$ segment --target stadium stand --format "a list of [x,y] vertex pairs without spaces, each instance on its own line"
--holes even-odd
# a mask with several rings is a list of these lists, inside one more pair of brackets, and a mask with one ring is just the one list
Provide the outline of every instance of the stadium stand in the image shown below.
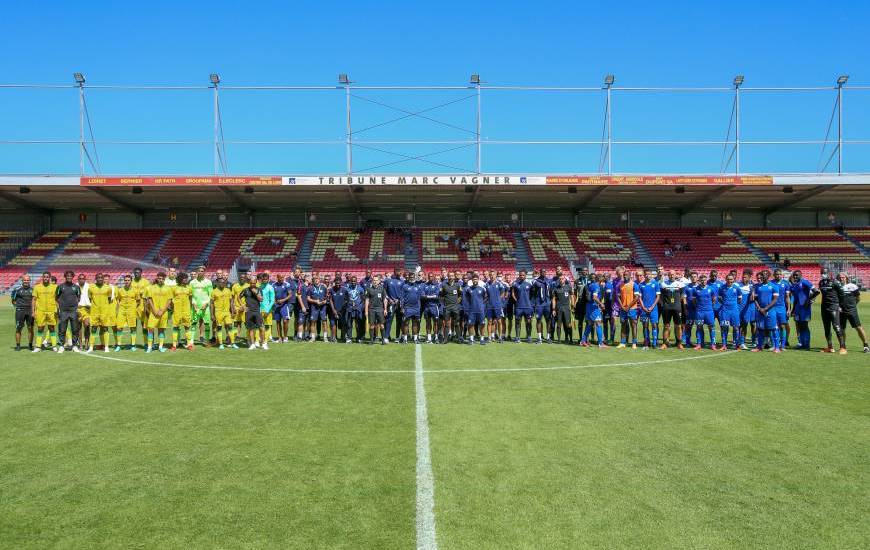
[[458,270],[462,271],[486,269],[514,271],[516,267],[515,249],[516,243],[513,234],[510,230],[496,229],[423,229],[414,232],[414,241],[418,249],[421,266],[424,271],[438,271],[443,267],[449,270]]
[[[245,263],[256,263],[257,269],[281,270],[289,271],[296,265],[298,252],[307,230],[302,229],[231,229],[223,231],[221,236],[207,262],[208,269],[230,269],[236,260],[240,259]],[[214,231],[206,231],[210,236]]]
[[652,256],[656,263],[666,269],[681,270],[686,267],[702,271],[716,269],[721,272],[748,267],[756,269],[764,265],[762,258],[754,254],[739,238],[732,230],[716,228],[714,229],[635,229],[634,232]]
[[359,230],[341,229],[319,229],[314,232],[313,245],[310,258],[312,270],[327,272],[340,270],[360,274],[369,269],[376,271],[387,271],[397,267],[404,268],[406,243],[404,234],[400,231],[391,231],[380,229]]
[[162,265],[175,266],[182,271],[189,268],[192,261],[199,257],[214,235],[215,230],[179,229],[173,230],[170,237],[157,253],[157,263]]
[[585,265],[587,260],[598,270],[611,269],[619,265],[629,265],[634,254],[633,248],[625,230],[591,229],[534,229],[522,232],[524,243],[528,249],[531,262],[535,268],[544,268],[551,271],[557,266],[567,267],[572,262],[576,265]]

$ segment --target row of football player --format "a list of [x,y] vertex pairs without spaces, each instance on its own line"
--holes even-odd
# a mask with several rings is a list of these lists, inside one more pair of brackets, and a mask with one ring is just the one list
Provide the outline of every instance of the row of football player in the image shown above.
[[[385,343],[395,320],[399,342],[418,338],[421,317],[426,320],[427,341],[441,341],[468,336],[467,342],[503,341],[514,327],[515,341],[519,341],[520,319],[526,319],[526,339],[531,341],[531,318],[537,318],[538,342],[560,339],[563,331],[569,344],[573,339],[572,311],[579,328],[586,323],[580,345],[587,345],[594,327],[599,345],[614,341],[617,321],[622,327],[621,347],[630,339],[636,348],[638,322],[644,330],[644,347],[658,345],[659,316],[664,322],[664,348],[673,324],[677,347],[691,344],[691,326],[697,326],[699,348],[707,325],[713,349],[726,349],[728,329],[734,330],[734,346],[746,349],[745,334],[750,329],[758,350],[768,339],[776,352],[788,341],[788,319],[794,312],[800,348],[808,348],[810,306],[819,292],[796,272],[786,282],[778,269],[769,282],[767,272],[759,273],[753,284],[751,270],[745,270],[741,283],[735,284],[733,271],[721,283],[713,270],[709,279],[690,272],[683,277],[649,271],[634,273],[634,280],[624,268],[618,268],[614,278],[580,272],[571,286],[559,268],[551,279],[543,271],[534,273],[530,282],[522,271],[514,281],[492,271],[485,280],[471,272],[461,275],[443,270],[441,277],[396,272],[382,284],[379,276],[368,275],[359,282],[349,274],[320,282],[318,274],[306,276],[299,269],[287,280],[281,275],[273,282],[268,272],[260,275],[256,284],[246,278],[232,286],[230,300],[225,299],[226,280],[218,273],[219,292],[213,302],[211,283],[200,268],[188,287],[186,274],[177,278],[184,282],[170,295],[168,310],[180,303],[175,325],[188,333],[188,349],[193,349],[190,325],[208,325],[210,312],[233,347],[236,333],[244,323],[252,346],[264,346],[274,317],[279,340],[288,341],[291,318],[296,317],[296,338],[313,338],[327,322],[333,342],[338,328],[348,341],[355,327],[360,340],[365,318],[369,320],[373,339],[377,334]],[[162,340],[161,319],[167,312],[165,307],[154,309],[154,302],[144,291],[150,286],[136,269],[132,277],[126,277],[115,307],[115,323],[107,327],[112,315],[97,314],[98,325],[93,325],[89,311],[78,310],[83,324],[91,324],[91,333],[115,331],[117,350],[120,328],[128,328],[118,317],[146,327],[153,316],[157,326],[149,329],[149,343]],[[834,330],[845,352],[844,330],[847,319],[867,343],[857,315],[857,289],[840,274],[845,286],[823,277],[823,288],[830,284],[832,292],[823,293],[822,315],[831,351],[830,329]],[[155,286],[175,287],[177,282],[159,275]],[[721,346],[716,348],[716,323],[722,334]],[[179,328],[173,329],[173,349],[178,341]],[[370,287],[383,288],[381,295],[367,292]],[[38,318],[38,300],[34,299],[34,316]],[[192,322],[188,320],[188,304],[194,313]],[[100,314],[106,305],[98,298]],[[79,276],[80,287],[88,286]],[[545,325],[547,340],[542,338]]]

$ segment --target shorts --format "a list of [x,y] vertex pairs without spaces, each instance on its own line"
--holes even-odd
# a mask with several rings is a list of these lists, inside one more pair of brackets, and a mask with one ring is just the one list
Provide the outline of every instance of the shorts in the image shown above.
[[115,326],[115,317],[114,313],[108,309],[104,310],[96,310],[92,308],[90,316],[90,326],[95,327],[102,327],[106,328]]
[[517,318],[521,318],[530,319],[532,318],[532,308],[516,308],[515,312]]
[[486,311],[486,319],[492,320],[501,319],[505,317],[504,312],[502,308],[488,308]]
[[308,310],[308,313],[307,317],[309,321],[316,322],[324,320],[327,320],[326,309],[325,305],[321,306],[317,305],[311,305]]
[[424,316],[428,318],[437,319],[441,317],[438,305],[434,303],[428,304],[424,307]]
[[383,310],[370,310],[368,316],[368,320],[370,325],[383,325],[385,321],[385,315]]
[[513,302],[509,301],[508,302],[508,303],[503,305],[503,307],[504,313],[506,318],[511,319],[514,317],[514,306]]
[[696,311],[695,314],[694,324],[700,326],[706,325],[711,327],[715,326],[715,316],[713,311]]
[[764,330],[765,329],[774,329],[778,327],[776,315],[774,311],[768,311],[767,314],[763,314],[760,312],[756,311],[756,324],[757,328]]
[[245,323],[245,310],[243,306],[236,305],[237,310],[233,318],[234,322],[239,323]]
[[150,313],[147,323],[147,328],[150,330],[157,329],[162,330],[166,328],[168,323],[168,312],[164,312],[164,314],[158,317]]
[[310,310],[307,309],[303,311],[300,307],[296,306],[295,312],[297,324],[302,324],[308,321],[309,317]]
[[636,320],[638,316],[638,311],[633,308],[625,310],[620,308],[619,316],[621,321]]
[[610,309],[612,318],[613,317],[621,317],[622,308],[618,302],[613,302]]
[[273,315],[271,311],[269,312],[261,312],[261,315],[263,319],[263,324],[267,326],[271,326],[273,323]]
[[602,321],[602,314],[601,310],[597,308],[588,310],[587,309],[586,316],[586,320],[593,322]]
[[460,311],[458,307],[445,307],[443,318],[446,320],[458,320],[460,316]]
[[788,317],[787,313],[785,309],[776,309],[770,313],[775,315],[777,325],[782,325],[788,323]]
[[740,315],[742,324],[754,324],[756,321],[756,309],[753,305],[742,310]]
[[229,311],[215,311],[215,325],[224,327],[229,326],[233,324],[234,319],[232,315]]
[[[90,318],[90,308],[85,306],[78,306],[78,314],[79,322],[83,324],[88,323]],[[137,314],[144,327],[147,322],[147,314],[145,314],[143,309],[141,315],[139,310],[137,310]]]
[[658,307],[654,307],[650,312],[639,310],[639,318],[641,322],[649,322],[653,324],[657,324],[659,319],[659,312]]
[[135,329],[139,316],[137,311],[133,309],[128,309],[120,308],[117,313],[115,321],[115,327],[129,327]]
[[840,314],[840,326],[845,329],[847,321],[852,328],[862,327],[858,312],[857,310],[843,310]]
[[245,316],[245,325],[248,330],[258,329],[263,327],[263,317],[260,311],[258,310],[256,311],[246,311]]
[[557,308],[555,314],[555,319],[556,323],[561,323],[566,326],[570,327],[572,323],[572,319],[571,310],[563,307],[564,308]]
[[[138,322],[144,327],[147,325],[148,315],[145,309],[144,302],[144,297],[141,303],[143,304],[136,307],[136,314]],[[84,319],[82,315],[83,310],[87,313],[87,309],[81,306],[79,308],[79,318],[81,322]]]
[[192,323],[197,326],[201,320],[204,324],[211,324],[211,317],[210,308],[206,307],[204,311],[194,310],[192,314]]
[[551,309],[548,304],[543,304],[539,305],[534,305],[534,315],[537,320],[539,320],[543,317],[549,317]]
[[468,318],[467,323],[474,325],[479,325],[484,323],[485,316],[483,311],[468,311]]
[[811,307],[796,307],[792,312],[793,317],[796,322],[809,322],[811,319]]
[[402,312],[402,317],[404,321],[414,320],[419,321],[421,315],[419,309],[407,309]]
[[291,319],[291,309],[289,304],[285,303],[275,307],[273,314],[274,318],[282,321]]
[[34,325],[34,318],[31,310],[15,310],[15,316],[16,330],[19,331],[26,325],[28,328],[32,329]]
[[720,326],[724,327],[728,326],[738,328],[740,325],[740,315],[739,311],[735,310],[727,310],[723,309],[719,315],[719,322]]
[[34,317],[36,326],[40,327],[49,326],[55,326],[57,323],[57,313],[52,311],[52,312],[41,311],[37,309]]
[[663,324],[667,325],[672,323],[675,325],[679,325],[683,323],[683,317],[681,309],[676,309],[678,310],[664,308],[662,311],[662,318]]
[[192,327],[192,319],[191,312],[187,311],[186,312],[182,312],[175,311],[173,314],[173,328],[186,327]]

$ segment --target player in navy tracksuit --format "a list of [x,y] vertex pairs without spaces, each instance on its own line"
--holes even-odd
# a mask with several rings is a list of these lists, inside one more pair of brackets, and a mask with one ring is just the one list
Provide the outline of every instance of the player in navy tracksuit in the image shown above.
[[512,286],[511,291],[512,298],[515,304],[514,311],[516,319],[515,326],[515,335],[514,342],[520,342],[520,329],[521,319],[525,319],[526,331],[526,341],[531,341],[531,327],[532,309],[531,296],[532,284],[526,280],[526,271],[521,271],[518,278]]
[[327,320],[327,286],[320,282],[319,276],[315,275],[312,279],[312,284],[308,286],[306,293],[308,304],[308,310],[310,341],[315,341],[318,334],[322,333],[323,340],[327,341],[327,330],[324,329],[324,324]]
[[438,325],[440,318],[440,302],[439,298],[440,290],[440,284],[436,279],[434,273],[429,273],[427,281],[422,284],[423,314],[425,318],[427,337],[427,343],[432,343],[433,339],[433,332],[437,341],[438,336]]
[[272,283],[275,294],[275,303],[273,309],[273,319],[277,329],[277,341],[282,342],[289,342],[289,327],[292,309],[292,300],[295,300],[295,293],[291,294],[291,285],[285,279],[284,275],[279,273],[276,282]]
[[538,339],[538,343],[543,343],[543,336],[544,320],[549,320],[551,307],[550,306],[550,282],[546,277],[546,270],[542,268],[538,277],[532,283],[532,305],[534,309]]
[[480,285],[479,276],[475,273],[472,277],[471,282],[465,289],[463,295],[463,302],[468,302],[468,315],[467,324],[469,328],[473,327],[474,331],[474,335],[469,331],[469,336],[468,343],[473,344],[475,334],[479,339],[481,344],[487,344],[486,339],[483,335],[483,327],[485,319],[485,311],[488,298],[488,294],[486,288]]
[[337,342],[337,330],[340,329],[342,339],[347,341],[348,327],[345,322],[346,314],[346,309],[348,305],[348,295],[346,287],[342,285],[340,277],[336,277],[332,285],[328,290],[328,299],[330,332],[331,342]]
[[364,337],[365,325],[365,314],[364,310],[365,298],[365,287],[359,284],[356,276],[351,276],[350,281],[346,286],[348,302],[345,312],[345,324],[347,331],[345,337],[346,343],[350,343],[353,338],[354,329],[356,334],[356,342],[361,342]]
[[491,277],[486,286],[488,296],[488,300],[486,312],[487,322],[489,326],[489,336],[491,341],[498,339],[494,341],[503,342],[505,326],[504,301],[508,291],[507,285],[503,282],[503,278],[500,271],[495,277]]
[[403,324],[401,342],[405,344],[408,340],[409,327],[413,336],[413,341],[418,343],[418,337],[420,326],[420,321],[422,304],[423,288],[421,281],[409,279],[403,286],[402,284],[399,302],[401,315],[404,325]]

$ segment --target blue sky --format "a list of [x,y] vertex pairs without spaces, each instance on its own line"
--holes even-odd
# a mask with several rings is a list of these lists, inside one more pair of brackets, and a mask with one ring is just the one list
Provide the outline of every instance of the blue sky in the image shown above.
[[[173,2],[141,3],[18,3],[5,9],[0,25],[2,83],[70,84],[72,71],[82,71],[90,84],[207,84],[209,72],[219,72],[225,85],[283,84],[332,86],[342,71],[361,85],[464,85],[472,72],[491,85],[599,86],[605,73],[614,73],[620,86],[727,86],[735,74],[744,73],[747,86],[826,86],[843,73],[851,75],[850,85],[870,85],[870,8],[865,2],[622,2],[615,4],[572,2]],[[212,139],[212,102],[209,90],[145,92],[90,89],[86,96],[97,140],[153,140],[208,141]],[[344,140],[345,92],[226,91],[220,96],[226,140]],[[481,117],[483,140],[600,140],[604,105],[601,93],[483,91]],[[723,140],[733,100],[731,93],[616,93],[613,102],[614,140]],[[414,92],[357,90],[352,100],[352,124],[356,130],[403,115],[378,103],[412,112],[449,102],[455,103],[426,113],[450,126],[414,118],[366,131],[354,139],[378,141],[422,140],[473,141],[477,105],[472,90]],[[748,140],[823,140],[834,102],[834,92],[745,93],[742,100],[742,138]],[[75,90],[1,90],[0,95],[0,140],[78,140],[78,100]],[[345,171],[345,147],[341,143],[313,145],[227,145],[228,169],[235,174],[335,173]],[[586,173],[599,171],[599,145],[489,145],[481,147],[484,172]],[[212,173],[214,148],[206,143],[177,145],[98,145],[103,173]],[[619,145],[613,149],[614,172],[668,173],[719,172],[723,146]],[[426,157],[442,166],[415,161],[373,167],[462,145],[374,145],[353,147],[354,170],[385,172],[449,172],[475,169],[475,146]],[[0,173],[78,173],[78,144],[0,144]],[[741,152],[743,172],[813,172],[827,157],[819,145],[745,145]],[[870,140],[870,91],[846,91],[844,133],[847,140]],[[870,172],[870,144],[844,147],[844,172]]]

